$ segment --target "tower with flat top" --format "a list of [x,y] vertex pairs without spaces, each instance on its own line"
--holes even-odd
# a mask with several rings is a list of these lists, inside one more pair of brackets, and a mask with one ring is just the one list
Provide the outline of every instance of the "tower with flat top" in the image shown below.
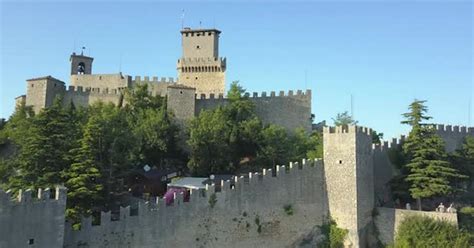
[[183,85],[197,89],[196,90],[196,94],[216,94],[214,95],[224,94],[225,90],[225,82],[226,60],[227,59],[219,57],[219,36],[221,31],[214,29],[197,29],[185,28],[181,31],[182,41],[182,57],[177,61],[178,78],[178,82]]

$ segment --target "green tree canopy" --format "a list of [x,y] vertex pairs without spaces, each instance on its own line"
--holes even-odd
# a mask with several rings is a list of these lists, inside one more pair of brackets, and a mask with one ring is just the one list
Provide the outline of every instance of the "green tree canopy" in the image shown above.
[[406,141],[403,146],[403,149],[408,163],[405,165],[407,174],[404,180],[410,185],[409,190],[412,197],[418,200],[418,206],[421,211],[421,199],[436,196],[445,196],[457,191],[453,184],[453,180],[457,178],[464,178],[465,176],[452,166],[447,157],[443,140],[437,136],[433,127],[421,122],[432,118],[426,115],[428,108],[424,105],[425,101],[415,100],[409,107],[410,112],[403,114],[406,119],[400,123],[410,125],[412,128]]
[[352,116],[347,112],[349,111],[344,111],[346,112],[338,113],[335,118],[332,118],[333,121],[335,126],[342,126],[355,125],[359,122],[355,120],[354,120]]

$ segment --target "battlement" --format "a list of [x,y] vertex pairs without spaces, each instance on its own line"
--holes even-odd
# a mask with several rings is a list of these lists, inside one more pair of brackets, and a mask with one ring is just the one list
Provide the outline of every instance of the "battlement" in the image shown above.
[[385,151],[391,148],[395,148],[400,146],[404,144],[406,140],[406,136],[404,135],[402,135],[398,138],[393,138],[389,141],[384,141],[383,143],[379,144],[373,144],[372,146],[373,150]]
[[[304,93],[302,90],[297,90],[295,95],[294,90],[289,90],[288,92],[282,91],[281,90],[277,96],[274,90],[269,93],[271,94],[267,94],[267,92],[262,92],[259,94],[258,92],[254,92],[251,94],[246,92],[243,96],[251,99],[264,98],[265,98],[288,97],[293,98],[311,99],[311,90],[307,89]],[[216,95],[212,93],[208,95],[204,94],[196,95],[196,99],[204,99],[202,100],[209,99],[227,99],[227,97],[222,94]]]
[[24,204],[40,202],[49,201],[56,201],[61,202],[65,204],[67,195],[67,189],[64,187],[57,187],[53,190],[49,188],[43,189],[39,188],[35,193],[30,189],[24,190],[20,189],[17,195],[14,197],[11,190],[6,191],[0,190],[0,206],[4,207],[5,206],[11,206],[17,204]]
[[225,65],[226,63],[226,58],[224,57],[215,58],[211,57],[204,58],[194,57],[189,57],[187,58],[182,58],[178,59],[178,65],[186,66],[199,65],[206,64]]
[[93,94],[98,95],[119,95],[123,94],[124,88],[113,89],[105,88],[96,88],[77,86],[69,86],[67,92],[67,93],[74,94],[80,94],[89,95]]
[[474,127],[459,126],[445,125],[439,124],[435,124],[437,125],[433,125],[435,129],[439,132],[448,132],[466,134],[474,134]]
[[372,134],[372,129],[370,128],[352,125],[348,125],[350,126],[344,126],[328,127],[324,127],[323,129],[323,133],[325,134],[329,134],[348,133],[362,133],[371,136]]
[[[161,198],[153,198],[153,200],[145,202],[139,202],[138,207],[138,214],[132,214],[130,206],[124,207],[120,207],[119,219],[113,222],[111,218],[111,212],[101,212],[100,217],[99,225],[92,225],[91,217],[83,218],[81,222],[81,230],[73,232],[83,232],[88,233],[91,228],[99,228],[110,225],[114,223],[119,224],[124,221],[136,221],[136,218],[143,217],[147,219],[155,217],[172,222],[174,218],[178,218],[182,215],[179,214],[182,209],[197,209],[201,207],[205,208],[210,207],[209,199],[215,194],[217,199],[232,197],[241,197],[242,194],[246,194],[261,189],[268,189],[277,186],[278,184],[285,185],[289,182],[285,178],[291,175],[295,175],[299,173],[307,175],[311,172],[317,173],[322,172],[322,159],[308,160],[304,159],[300,162],[292,162],[287,166],[276,166],[275,173],[270,169],[264,169],[259,172],[251,172],[246,176],[235,177],[234,182],[221,180],[218,192],[214,184],[206,184],[205,190],[196,190],[192,189],[190,192],[189,202],[184,202],[184,193],[174,194],[172,203],[168,205],[165,197]],[[224,201],[218,199],[217,204],[223,204]]]
[[144,75],[143,80],[141,76],[135,76],[133,81],[137,84],[144,83],[149,83],[164,84],[162,83],[168,84],[172,84],[177,83],[177,79],[172,77],[162,77],[160,78],[156,76],[151,77],[147,76],[145,76]]

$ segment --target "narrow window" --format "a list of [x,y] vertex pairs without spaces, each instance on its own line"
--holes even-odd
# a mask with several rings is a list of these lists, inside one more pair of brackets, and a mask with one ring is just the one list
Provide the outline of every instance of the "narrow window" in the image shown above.
[[342,160],[339,160],[339,164],[342,164]]
[[33,245],[34,243],[34,239],[29,239],[28,243],[29,245]]
[[199,49],[200,49],[200,48],[199,44],[196,48]]

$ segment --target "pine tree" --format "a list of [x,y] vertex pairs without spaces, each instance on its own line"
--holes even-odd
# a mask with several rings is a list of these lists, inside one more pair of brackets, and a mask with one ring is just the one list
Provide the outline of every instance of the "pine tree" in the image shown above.
[[98,118],[93,116],[86,125],[84,135],[80,142],[80,147],[72,150],[71,153],[74,154],[74,161],[66,174],[67,178],[66,185],[68,189],[68,196],[66,216],[74,224],[80,223],[80,216],[86,216],[91,215],[92,211],[94,205],[98,205],[103,202],[103,186],[100,182],[101,176],[99,169],[102,166],[94,159],[98,157],[96,152],[100,150],[101,128]]
[[455,192],[456,188],[452,185],[452,180],[456,178],[462,178],[466,177],[458,172],[448,161],[443,140],[437,136],[433,127],[421,122],[432,118],[426,115],[428,108],[424,105],[425,101],[416,100],[409,106],[410,112],[402,115],[407,119],[400,123],[410,125],[412,128],[406,142],[403,146],[404,153],[408,159],[408,163],[404,166],[408,169],[405,181],[410,184],[409,189],[412,197],[418,200],[418,207],[421,211],[421,199],[436,196],[443,196]]
[[61,99],[57,98],[49,108],[43,110],[36,116],[32,120],[31,125],[27,133],[17,159],[19,173],[12,178],[13,188],[22,188],[29,187],[34,188],[43,187],[52,187],[63,183],[63,173],[69,166],[68,153],[73,144],[73,140],[70,134],[71,128],[68,115],[61,105]]

